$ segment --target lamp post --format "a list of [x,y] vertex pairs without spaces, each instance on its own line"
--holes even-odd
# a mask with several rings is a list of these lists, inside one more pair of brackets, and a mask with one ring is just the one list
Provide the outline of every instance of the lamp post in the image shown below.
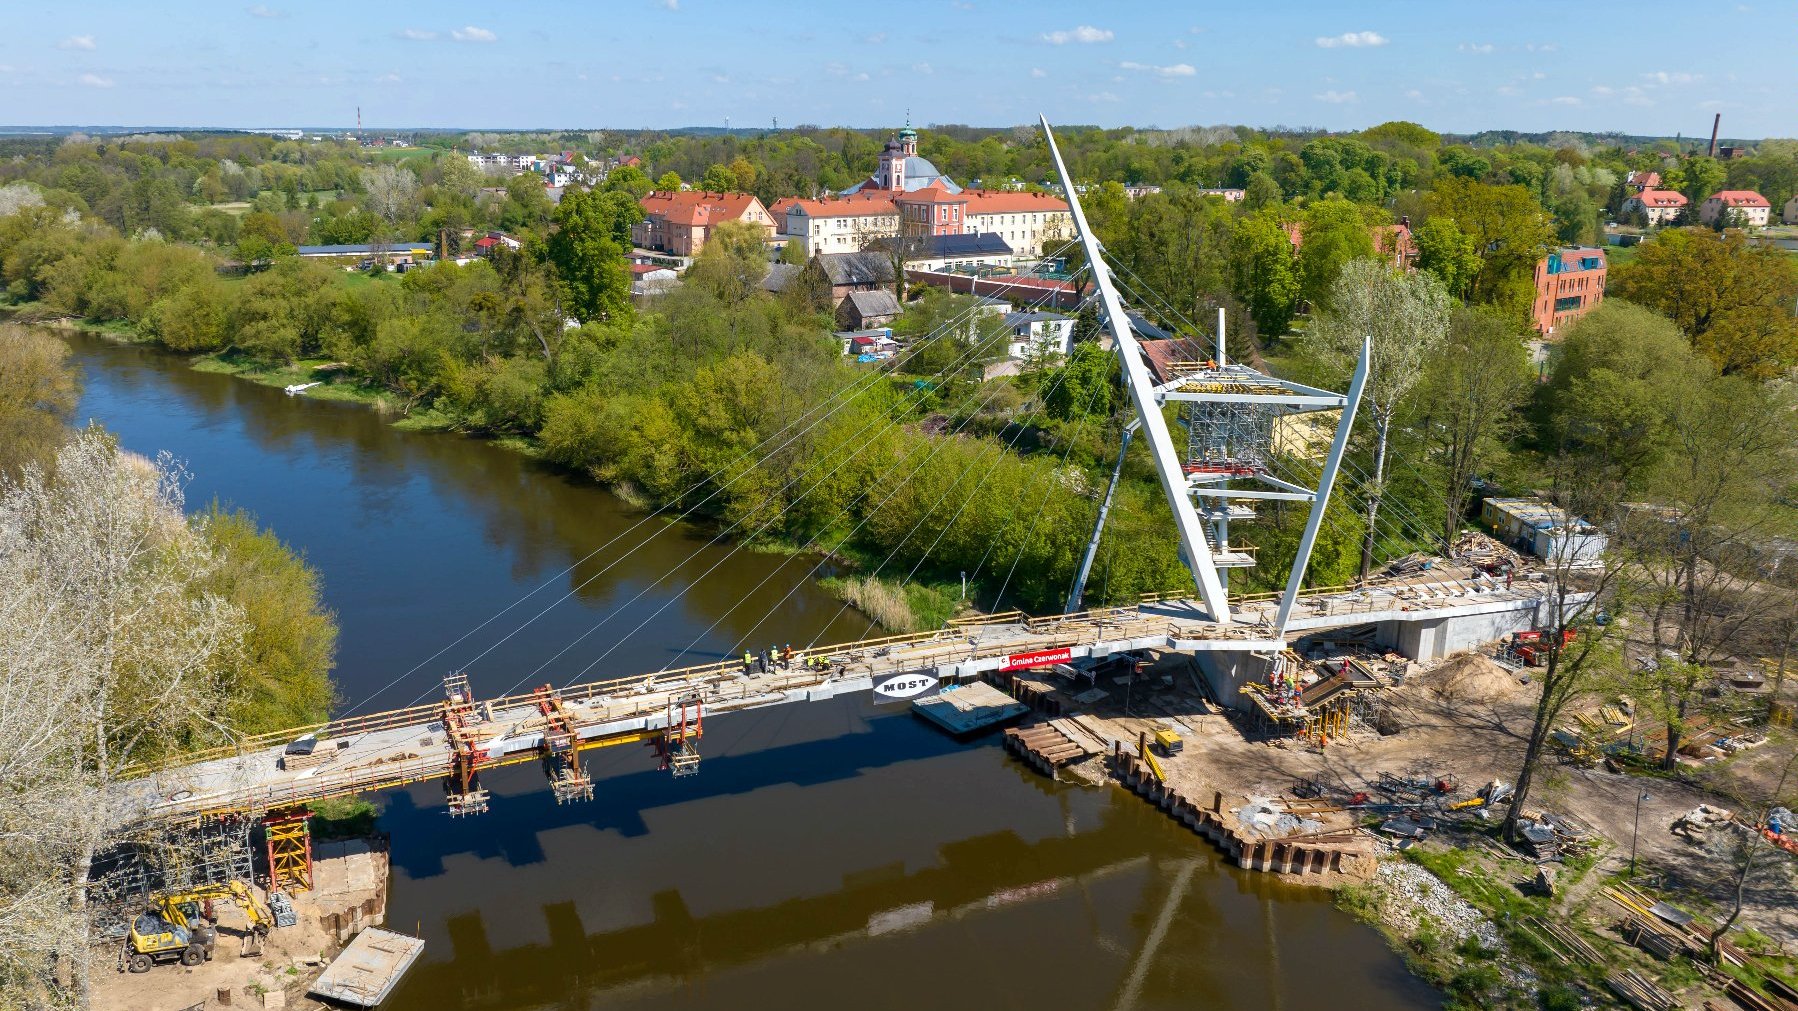
[[1640,791],[1636,803],[1632,840],[1629,876],[1633,880],[1636,870],[1637,844],[1639,833],[1640,812],[1642,803],[1650,799],[1650,795],[1645,791]]

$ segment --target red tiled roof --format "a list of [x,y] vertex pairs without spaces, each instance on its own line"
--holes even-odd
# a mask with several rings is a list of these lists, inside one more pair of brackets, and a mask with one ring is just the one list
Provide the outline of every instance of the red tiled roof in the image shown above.
[[489,236],[478,240],[474,243],[474,247],[478,249],[487,249],[499,243],[499,239]]
[[627,266],[631,273],[641,275],[656,271],[672,269],[658,264],[632,263]]
[[968,193],[952,193],[945,188],[933,183],[919,189],[894,195],[895,203],[968,203],[970,199]]
[[647,216],[662,218],[671,223],[690,226],[708,225],[741,219],[756,202],[754,195],[744,193],[722,193],[693,190],[689,191],[654,191],[642,198],[639,203]]
[[976,214],[1068,211],[1067,202],[1050,194],[1020,191],[967,190],[961,195],[968,199],[967,214]]
[[1649,189],[1645,189],[1636,196],[1645,206],[1662,207],[1674,207],[1685,206],[1688,202],[1687,198],[1682,194],[1676,191]]
[[825,218],[842,217],[890,216],[897,213],[891,195],[885,192],[861,193],[821,200],[787,197],[777,201],[769,211],[778,218],[783,218],[790,209],[800,208],[806,216]]
[[1630,174],[1628,181],[1630,185],[1639,186],[1645,189],[1653,189],[1659,186],[1661,182],[1660,173],[1652,171],[1635,171]]
[[1763,196],[1757,192],[1744,190],[1727,190],[1714,193],[1709,199],[1716,200],[1726,206],[1735,207],[1771,207],[1769,201]]

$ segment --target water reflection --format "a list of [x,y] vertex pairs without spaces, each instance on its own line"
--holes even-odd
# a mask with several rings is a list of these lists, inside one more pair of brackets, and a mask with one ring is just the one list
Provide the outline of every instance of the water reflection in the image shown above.
[[[1434,1007],[1438,1002],[1377,939],[1314,895],[1223,866],[1200,840],[1123,792],[1056,785],[1008,760],[992,741],[953,743],[897,708],[844,698],[708,720],[700,775],[675,781],[632,745],[588,754],[597,790],[594,802],[557,807],[531,765],[490,773],[491,814],[451,820],[431,784],[384,796],[382,826],[394,836],[390,923],[426,936],[426,955],[384,1007],[399,1011],[537,1008],[1112,1008],[1127,999],[1142,1008]],[[756,643],[852,638],[867,624],[811,585],[780,601],[811,561],[709,547],[709,533],[652,521],[607,544],[641,517],[601,491],[523,458],[468,439],[396,431],[367,409],[290,397],[228,377],[195,373],[170,355],[73,338],[88,379],[82,407],[141,453],[169,449],[192,466],[194,502],[215,498],[250,509],[317,564],[341,624],[339,679],[345,697],[365,709],[406,703],[579,583],[579,593],[479,659],[472,672],[477,690],[491,694],[518,682],[567,681],[608,649],[613,653],[588,676],[659,669],[697,638],[689,663],[720,654],[747,635]],[[382,686],[543,583],[522,606],[391,687]]]

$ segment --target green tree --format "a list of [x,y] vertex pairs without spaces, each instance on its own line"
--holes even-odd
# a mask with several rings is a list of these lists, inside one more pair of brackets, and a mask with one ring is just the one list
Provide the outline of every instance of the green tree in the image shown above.
[[232,301],[226,285],[215,277],[210,276],[195,280],[153,303],[139,325],[142,330],[171,349],[187,352],[208,352],[222,349],[229,344]]
[[68,345],[44,331],[11,324],[0,324],[0,482],[17,477],[22,466],[47,463],[66,438],[66,426],[78,403],[80,387],[77,373],[67,365]]
[[1089,417],[1108,418],[1112,413],[1118,367],[1116,356],[1095,342],[1084,342],[1076,345],[1065,363],[1059,368],[1045,370],[1039,381],[1039,388],[1047,391],[1044,400],[1044,408],[1051,417],[1064,421],[1077,420]]
[[1419,380],[1425,363],[1435,355],[1449,332],[1450,298],[1432,274],[1397,271],[1385,260],[1357,258],[1344,266],[1330,289],[1329,311],[1319,316],[1307,336],[1307,353],[1329,371],[1346,376],[1358,359],[1365,339],[1371,338],[1371,354],[1362,411],[1374,430],[1373,467],[1365,497],[1365,530],[1358,578],[1366,580],[1371,572],[1391,434],[1401,406]]
[[244,627],[227,688],[233,727],[240,733],[256,734],[325,720],[335,693],[330,679],[337,633],[334,616],[323,604],[319,574],[298,554],[242,511],[225,511],[215,503],[196,523],[219,562],[204,582],[208,590],[237,608]]
[[1685,377],[1707,367],[1675,325],[1655,312],[1612,297],[1571,325],[1557,347],[1546,394],[1551,452],[1575,456],[1588,471],[1601,471],[1620,488],[1639,493],[1669,445],[1666,424],[1672,401],[1686,385]]
[[626,193],[634,199],[640,199],[656,187],[644,171],[634,166],[622,166],[611,171],[599,188],[603,191]]
[[1259,331],[1270,338],[1283,335],[1289,327],[1301,288],[1298,267],[1287,232],[1271,212],[1263,212],[1245,219],[1238,224],[1232,237],[1231,256],[1232,291],[1247,307]]
[[1436,275],[1448,291],[1462,299],[1469,298],[1471,283],[1481,267],[1481,260],[1473,239],[1461,231],[1452,218],[1439,215],[1427,219],[1415,232],[1415,242],[1418,252],[1418,266]]
[[613,194],[594,191],[567,192],[555,211],[556,230],[547,243],[547,258],[557,271],[567,311],[586,322],[629,318],[631,313],[630,284],[622,247],[616,238],[620,228],[621,206]]
[[1447,215],[1471,241],[1480,258],[1480,267],[1468,283],[1466,300],[1523,316],[1534,298],[1534,268],[1554,238],[1550,221],[1530,191],[1518,185],[1492,186],[1457,177],[1439,181],[1429,200],[1432,215]]
[[1417,395],[1421,432],[1432,451],[1432,462],[1440,478],[1444,549],[1453,544],[1472,498],[1474,478],[1491,470],[1506,454],[1508,446],[1524,427],[1521,411],[1532,390],[1534,373],[1516,324],[1491,310],[1456,307],[1450,312],[1447,336],[1440,349],[1428,357]]
[[1614,269],[1606,293],[1653,309],[1669,318],[1722,373],[1766,378],[1781,374],[1798,362],[1798,319],[1794,319],[1794,303],[1798,301],[1798,270],[1789,254],[1775,247],[1752,244],[1739,232],[1721,234],[1698,228],[1665,229],[1637,248],[1636,260]]
[[527,172],[513,177],[506,184],[507,195],[501,209],[500,222],[502,228],[509,231],[520,232],[539,230],[549,218],[554,210],[541,177]]
[[745,221],[734,221],[721,224],[713,228],[687,276],[687,282],[709,291],[727,307],[736,308],[759,292],[769,267],[765,243],[766,234],[761,226]]
[[655,190],[668,192],[679,191],[682,185],[682,179],[678,174],[669,170],[656,179],[654,185]]
[[1301,225],[1302,242],[1298,254],[1298,269],[1301,293],[1317,309],[1328,309],[1332,289],[1345,265],[1353,261],[1373,257],[1375,253],[1369,228],[1358,206],[1340,197],[1331,197],[1312,203]]

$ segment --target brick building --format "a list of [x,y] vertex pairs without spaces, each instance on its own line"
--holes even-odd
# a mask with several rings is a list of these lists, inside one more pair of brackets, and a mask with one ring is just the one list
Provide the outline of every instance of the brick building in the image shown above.
[[1535,271],[1536,297],[1532,307],[1532,321],[1537,331],[1545,336],[1553,336],[1602,302],[1607,272],[1606,256],[1603,249],[1592,247],[1565,247],[1550,253],[1538,262]]
[[632,241],[639,247],[685,257],[697,256],[713,228],[732,221],[748,221],[762,228],[766,237],[772,238],[776,230],[774,218],[755,196],[745,193],[693,191],[654,191],[639,200],[646,218],[632,227]]

